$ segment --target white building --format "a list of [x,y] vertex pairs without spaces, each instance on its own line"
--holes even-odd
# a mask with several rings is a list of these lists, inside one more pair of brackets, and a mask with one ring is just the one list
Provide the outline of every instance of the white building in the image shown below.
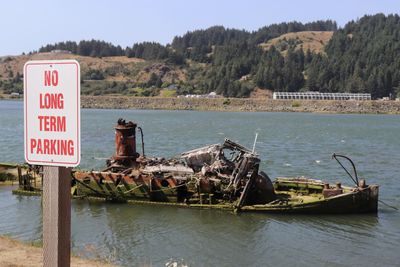
[[273,99],[293,99],[314,100],[371,100],[371,94],[361,93],[325,93],[315,92],[309,91],[311,92],[274,92],[273,95]]
[[51,53],[68,54],[72,54],[72,52],[68,50],[63,50],[57,49],[55,50],[51,50]]
[[178,98],[184,97],[187,98],[221,98],[222,96],[215,93],[216,92],[211,92],[208,94],[199,95],[197,94],[190,94],[182,96],[178,96]]

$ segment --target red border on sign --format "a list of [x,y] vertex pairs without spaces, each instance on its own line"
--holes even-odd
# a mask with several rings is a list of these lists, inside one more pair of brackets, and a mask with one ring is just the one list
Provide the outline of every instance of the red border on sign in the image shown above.
[[27,108],[28,98],[26,93],[24,92],[25,101],[25,129],[26,133],[24,139],[25,137],[25,159],[31,162],[46,163],[50,163],[52,164],[57,163],[61,164],[74,165],[80,163],[80,140],[79,136],[80,128],[79,97],[80,99],[79,88],[79,71],[78,73],[79,67],[77,63],[78,62],[37,62],[37,63],[34,62],[25,64],[25,68],[24,75],[25,84],[24,91],[27,91],[28,90],[27,85],[27,78],[28,74],[27,69],[29,65],[49,65],[53,64],[64,65],[72,64],[76,66],[76,76],[77,84],[76,82],[77,100],[77,128],[76,137],[78,142],[77,153],[77,161],[73,162],[63,162],[49,161],[29,160],[28,153],[28,139],[27,141],[28,134],[28,130],[27,123],[28,119],[27,114]]

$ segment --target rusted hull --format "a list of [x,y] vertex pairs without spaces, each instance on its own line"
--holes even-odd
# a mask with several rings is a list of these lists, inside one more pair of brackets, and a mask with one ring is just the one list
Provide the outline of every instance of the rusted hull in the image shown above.
[[280,205],[260,205],[246,206],[242,207],[242,212],[281,213],[311,214],[336,214],[377,213],[378,207],[378,203],[379,187],[376,185],[370,185],[370,186],[360,191],[352,192],[313,202],[308,203]]
[[[343,187],[344,193],[327,198],[323,196],[324,183],[320,181],[309,179],[278,178],[274,184],[277,193],[276,200],[263,205],[248,205],[238,206],[238,200],[230,201],[218,199],[212,194],[211,185],[202,180],[198,188],[190,186],[190,182],[183,182],[171,176],[159,177],[141,172],[127,174],[121,173],[102,172],[74,171],[71,178],[72,182],[71,193],[74,198],[83,198],[119,201],[136,204],[174,206],[189,208],[214,209],[242,212],[277,213],[320,214],[376,213],[378,209],[379,185],[369,185],[364,188],[358,187]],[[14,191],[15,194],[26,195],[40,195],[40,186],[34,186],[33,178],[36,174],[32,171],[28,172],[24,171],[20,177],[20,189]],[[315,196],[312,201],[306,199],[309,194]],[[6,166],[9,170],[19,166]],[[202,191],[195,191],[201,189]]]
[[[150,176],[138,175],[140,176],[132,176],[101,172],[76,172],[74,177],[84,182],[77,184],[76,196],[93,197],[101,197],[107,199],[122,200],[136,204],[176,205],[188,208],[219,209],[246,212],[277,213],[322,214],[376,213],[378,207],[379,187],[376,185],[370,185],[365,188],[351,188],[345,187],[348,192],[332,197],[324,198],[322,194],[323,183],[317,183],[313,182],[305,183],[296,183],[296,180],[286,182],[284,188],[288,191],[279,191],[283,196],[285,192],[291,192],[293,198],[301,199],[307,197],[303,188],[307,188],[309,194],[317,195],[316,200],[310,201],[302,201],[294,202],[289,197],[289,202],[284,202],[285,198],[278,196],[276,201],[272,204],[254,205],[245,205],[238,208],[237,202],[231,202],[219,201],[215,199],[209,194],[201,194],[199,198],[192,199],[189,201],[185,201],[185,196],[180,193],[180,185],[174,178],[160,179],[155,179]],[[298,196],[292,193],[294,191],[299,191]],[[187,190],[184,194],[188,194]]]
[[132,175],[124,175],[119,173],[99,172],[80,172],[78,171],[73,174],[76,182],[76,191],[73,193],[78,196],[101,197],[108,199],[121,200],[146,200],[166,202],[181,202],[179,198],[183,198],[184,191],[181,193],[180,187],[182,187],[177,180],[171,177],[163,179],[155,179],[153,176],[144,174]]
[[[377,213],[378,204],[379,186],[372,185],[362,191],[349,193],[322,200],[309,203],[299,204],[277,205],[257,205],[243,206],[240,210],[232,203],[219,203],[211,204],[206,200],[202,203],[193,204],[187,203],[177,202],[176,194],[169,195],[167,201],[151,200],[146,194],[127,197],[124,202],[135,205],[166,206],[172,206],[185,208],[206,209],[214,209],[241,212],[274,213],[277,214],[348,214],[371,213]],[[73,198],[84,198],[100,200],[107,200],[114,196],[116,200],[114,192],[108,195],[88,194],[83,195],[77,194],[73,194]],[[15,190],[13,193],[23,195],[41,195],[38,191]]]

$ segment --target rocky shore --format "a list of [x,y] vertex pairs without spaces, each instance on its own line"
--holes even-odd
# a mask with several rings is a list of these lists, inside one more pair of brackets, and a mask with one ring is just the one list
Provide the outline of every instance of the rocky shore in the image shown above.
[[194,98],[174,98],[144,97],[114,96],[81,96],[81,108],[118,109],[146,109],[169,110],[188,110],[211,111],[241,111],[256,112],[260,111],[275,112],[301,112],[324,113],[345,113],[368,114],[400,114],[400,101],[344,101],[322,100],[281,100],[244,98],[218,98],[214,99]]

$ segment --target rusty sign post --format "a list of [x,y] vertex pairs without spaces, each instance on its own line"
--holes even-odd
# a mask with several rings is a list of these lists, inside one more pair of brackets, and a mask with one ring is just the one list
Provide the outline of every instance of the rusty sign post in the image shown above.
[[43,186],[43,260],[44,266],[55,267],[70,266],[71,207],[70,185],[71,181],[71,167],[77,166],[80,160],[80,67],[78,62],[73,60],[51,60],[47,61],[29,61],[24,65],[24,151],[26,163],[37,165],[44,165]]

